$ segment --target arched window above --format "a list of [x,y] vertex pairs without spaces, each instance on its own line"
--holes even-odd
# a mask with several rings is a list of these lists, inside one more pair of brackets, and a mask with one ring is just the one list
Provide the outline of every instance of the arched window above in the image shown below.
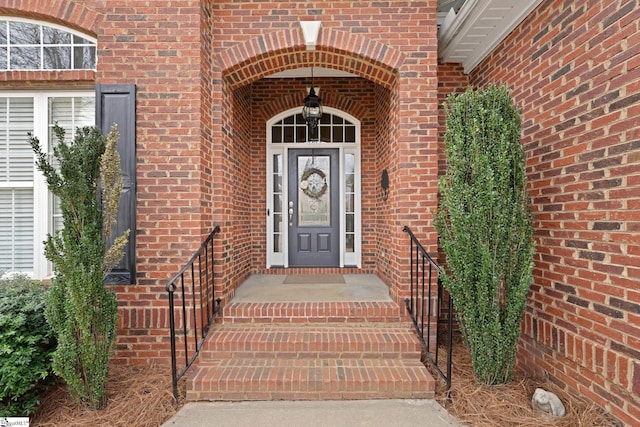
[[[319,131],[319,138],[316,142],[329,143],[356,144],[356,124],[337,114],[325,112],[320,120],[318,125]],[[271,125],[271,144],[286,143],[305,143],[310,142],[308,127],[301,113],[296,113],[283,118]]]
[[96,43],[94,39],[76,31],[52,24],[15,18],[2,18],[0,22],[0,70],[75,70],[86,69],[93,70],[96,66]]

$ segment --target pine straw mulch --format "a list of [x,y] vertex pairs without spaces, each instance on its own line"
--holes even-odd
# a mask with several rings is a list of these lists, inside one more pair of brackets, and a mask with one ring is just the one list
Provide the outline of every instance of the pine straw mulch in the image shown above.
[[[108,404],[104,410],[93,411],[74,403],[63,385],[55,385],[45,393],[35,415],[30,422],[30,426],[55,427],[113,426],[142,427],[159,427],[177,412],[177,408],[173,402],[170,370],[165,366],[126,366],[111,364],[108,385]],[[185,384],[179,384],[180,402],[184,402]]]
[[[475,382],[470,354],[458,336],[454,339],[451,394],[451,401],[446,400],[444,381],[436,374],[432,372],[437,379],[436,399],[449,413],[465,425],[477,427],[485,426],[542,427],[550,426],[573,427],[579,426],[592,427],[617,427],[618,423],[596,406],[568,393],[548,379],[536,379],[517,369],[513,382],[508,384],[492,386],[480,385]],[[564,404],[567,414],[562,419],[552,419],[534,414],[531,407],[531,398],[536,388],[542,388],[556,394]],[[426,365],[432,370],[427,361]]]

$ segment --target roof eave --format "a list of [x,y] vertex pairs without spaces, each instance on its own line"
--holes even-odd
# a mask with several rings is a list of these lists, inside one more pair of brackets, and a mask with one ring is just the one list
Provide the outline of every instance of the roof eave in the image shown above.
[[465,74],[469,73],[533,11],[543,0],[467,0],[456,15],[452,8],[440,28],[438,39],[438,56],[442,62],[462,63]]

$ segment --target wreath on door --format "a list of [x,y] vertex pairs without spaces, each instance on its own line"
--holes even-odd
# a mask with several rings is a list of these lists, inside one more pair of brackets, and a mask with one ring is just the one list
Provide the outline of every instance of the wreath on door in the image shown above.
[[299,185],[304,194],[313,199],[320,199],[326,192],[328,188],[326,177],[326,174],[321,170],[312,166],[311,168],[305,169],[300,180],[300,184]]

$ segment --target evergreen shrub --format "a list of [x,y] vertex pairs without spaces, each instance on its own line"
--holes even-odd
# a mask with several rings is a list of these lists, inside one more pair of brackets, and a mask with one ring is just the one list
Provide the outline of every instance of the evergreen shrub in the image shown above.
[[105,408],[107,399],[108,360],[116,334],[117,318],[117,303],[115,294],[103,285],[105,277],[121,258],[128,238],[128,232],[116,238],[113,245],[107,250],[106,243],[115,220],[122,183],[120,172],[120,159],[117,152],[118,133],[114,126],[106,138],[96,126],[77,129],[74,140],[66,142],[64,129],[56,125],[54,131],[57,138],[52,162],[42,150],[36,137],[30,136],[30,142],[36,155],[36,165],[45,177],[50,191],[59,198],[64,228],[53,235],[48,235],[45,244],[45,255],[54,265],[54,274],[47,300],[46,317],[57,338],[57,348],[53,356],[53,371],[64,380],[71,395],[82,404],[92,409]]
[[530,199],[526,189],[525,161],[524,152],[520,144],[521,121],[520,112],[513,102],[507,89],[491,85],[483,90],[468,89],[465,93],[451,95],[446,102],[446,123],[445,146],[448,172],[439,181],[440,201],[435,223],[446,262],[443,283],[454,299],[455,308],[465,344],[469,347],[476,379],[481,383],[496,384],[510,381],[513,375],[517,346],[521,331],[521,321],[532,279],[533,258],[535,250]]
[[55,339],[44,316],[46,290],[41,283],[32,281],[27,275],[16,275],[0,279],[0,418],[9,417],[26,417],[34,412],[39,402],[39,393],[43,391],[52,373],[51,357],[55,347]]

